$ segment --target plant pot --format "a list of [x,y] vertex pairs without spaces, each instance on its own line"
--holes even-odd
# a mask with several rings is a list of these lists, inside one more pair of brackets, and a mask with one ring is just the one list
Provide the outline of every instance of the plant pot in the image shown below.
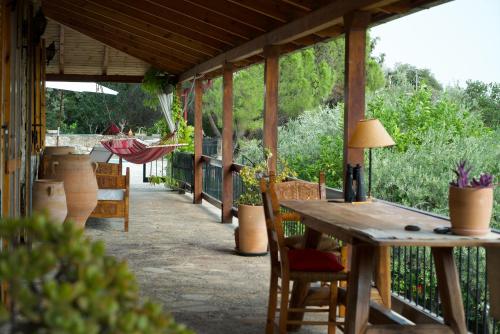
[[98,187],[95,173],[97,168],[97,164],[91,161],[90,156],[85,154],[74,154],[60,155],[56,154],[51,157],[53,178],[64,182],[64,189],[65,189],[68,212],[66,220],[74,223],[79,227],[83,229],[88,218],[97,205],[97,195]]
[[239,205],[238,210],[239,229],[238,232],[238,243],[239,253],[242,255],[247,255],[254,256],[267,254],[268,248],[268,241],[265,217],[264,213],[263,206]]
[[67,204],[63,181],[44,179],[42,180],[36,180],[33,185],[33,204],[32,208],[34,213],[47,213],[52,222],[62,224],[66,218],[67,214]]
[[480,188],[472,187],[461,188],[453,186],[449,187],[449,207],[452,230],[453,234],[470,236],[475,235],[483,235],[489,233],[493,206],[493,187]]
[[48,146],[44,148],[44,149],[39,168],[38,177],[40,179],[49,178],[51,173],[50,168],[50,160],[52,155],[57,154],[71,154],[75,153],[75,147],[69,146]]

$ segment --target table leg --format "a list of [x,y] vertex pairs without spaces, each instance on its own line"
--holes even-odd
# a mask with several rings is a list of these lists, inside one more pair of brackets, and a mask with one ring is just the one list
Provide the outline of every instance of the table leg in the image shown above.
[[378,290],[381,297],[383,303],[386,308],[391,309],[391,272],[390,267],[391,263],[390,252],[390,247],[386,246],[382,246],[377,248],[377,267],[375,279],[375,284]]
[[370,295],[371,285],[375,260],[374,254],[377,250],[376,246],[365,244],[352,245],[352,255],[351,270],[349,274],[347,290],[347,306],[345,324],[345,334],[355,334],[362,333],[366,328],[368,324]]
[[[290,302],[290,308],[303,308],[305,299],[307,295],[309,287],[309,283],[298,282],[294,282]],[[306,226],[306,228],[303,240],[304,244],[304,248],[317,248],[318,245],[321,239],[322,233],[314,230]],[[302,320],[304,316],[304,313],[296,312],[291,312],[287,315],[289,320]],[[300,329],[301,325],[288,325],[287,328],[290,331],[296,331]]]
[[444,321],[446,325],[450,326],[454,333],[461,334],[466,334],[467,332],[464,310],[460,286],[459,278],[453,254],[453,247],[432,247],[432,253],[434,258],[435,264],[438,288],[442,307]]

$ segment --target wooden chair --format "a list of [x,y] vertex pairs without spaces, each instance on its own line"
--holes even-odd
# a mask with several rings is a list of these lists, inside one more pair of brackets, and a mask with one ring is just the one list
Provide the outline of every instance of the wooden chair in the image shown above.
[[97,218],[124,218],[124,231],[128,233],[129,225],[129,202],[130,180],[130,170],[127,166],[125,175],[122,175],[122,163],[120,159],[120,164],[108,163],[98,163],[96,174],[96,177],[98,185],[98,203],[90,217]]
[[[279,311],[279,334],[287,333],[287,325],[318,325],[322,324],[327,325],[329,334],[335,333],[338,324],[336,320],[338,291],[338,282],[347,280],[348,273],[340,272],[343,268],[334,254],[313,249],[289,249],[285,244],[282,223],[283,218],[275,188],[275,182],[270,182],[268,186],[265,180],[261,180],[261,188],[263,199],[269,243],[271,263],[271,273],[268,310],[266,329],[266,334],[273,334],[276,311]],[[311,308],[307,307],[296,309],[289,307],[290,282],[298,281],[306,283],[315,282],[330,282],[330,293],[328,303],[329,309]],[[288,314],[292,312],[328,312],[328,321],[318,321],[288,320]],[[281,294],[280,310],[277,310],[278,294]],[[278,279],[281,279],[281,287],[278,286]]]
[[[274,188],[278,199],[278,201],[289,200],[326,200],[326,187],[325,176],[322,171],[319,176],[319,182],[315,183],[298,180],[295,180],[283,182],[275,182],[275,178],[272,174],[269,182],[274,184]],[[339,252],[340,250],[338,243],[333,239],[323,235],[317,249],[324,251],[330,251]],[[293,235],[285,238],[285,245],[290,248],[294,249],[303,248],[303,235]],[[291,212],[282,212],[282,220],[288,222],[300,222],[302,218],[299,213]]]

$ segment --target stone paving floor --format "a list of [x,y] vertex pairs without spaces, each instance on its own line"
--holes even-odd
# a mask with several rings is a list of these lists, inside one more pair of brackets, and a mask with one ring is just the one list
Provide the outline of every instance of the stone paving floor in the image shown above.
[[[127,260],[131,269],[136,275],[141,288],[141,294],[145,297],[153,299],[163,304],[165,310],[172,313],[177,321],[183,323],[200,334],[264,333],[269,274],[269,257],[243,257],[235,254],[233,232],[234,226],[219,224],[219,212],[209,204],[192,205],[190,196],[167,191],[164,187],[134,184],[131,190],[130,215],[130,229],[128,233],[123,232],[122,220],[113,219],[99,220],[92,219],[87,222],[86,232],[91,238],[103,240],[106,244],[108,254]],[[326,327],[311,327],[302,329],[299,333],[326,333]]]

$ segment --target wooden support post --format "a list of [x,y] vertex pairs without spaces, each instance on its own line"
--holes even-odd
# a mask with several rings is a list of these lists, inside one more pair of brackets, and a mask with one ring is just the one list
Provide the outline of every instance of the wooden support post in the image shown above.
[[194,128],[194,164],[193,197],[193,204],[201,204],[202,200],[202,173],[203,175],[202,166],[202,145],[203,141],[202,120],[202,93],[203,95],[202,83],[200,79],[196,79],[195,84],[195,105]]
[[64,54],[65,36],[65,32],[64,27],[61,23],[60,27],[59,36],[59,72],[60,74],[64,74]]
[[278,104],[278,94],[279,72],[279,57],[280,51],[279,46],[271,45],[264,47],[265,67],[264,79],[265,85],[264,119],[264,125],[263,144],[265,149],[269,149],[273,155],[270,162],[270,170],[276,172],[277,160],[277,148]]
[[11,117],[11,96],[10,92],[11,80],[11,14],[12,5],[7,3],[6,1],[2,1],[2,59],[1,63],[2,69],[2,78],[1,82],[2,96],[1,106],[2,118],[2,131],[0,132],[3,140],[2,151],[3,172],[2,195],[2,217],[9,217],[11,210],[10,206],[11,200],[11,182],[10,171],[8,167],[8,162],[11,157],[10,150],[11,139],[11,134],[9,133]]
[[223,72],[223,118],[222,141],[222,213],[222,223],[232,223],[233,190],[233,178],[232,174],[233,154],[233,69],[232,64],[228,63],[224,65]]
[[[344,117],[344,180],[345,182],[345,169],[347,164],[364,164],[364,154],[363,149],[352,149],[347,147],[348,142],[354,131],[357,122],[365,117],[365,81],[366,33],[367,26],[370,21],[370,13],[366,12],[355,12],[344,16],[345,34],[345,71],[344,100],[345,104]],[[344,182],[344,192],[346,187]]]

